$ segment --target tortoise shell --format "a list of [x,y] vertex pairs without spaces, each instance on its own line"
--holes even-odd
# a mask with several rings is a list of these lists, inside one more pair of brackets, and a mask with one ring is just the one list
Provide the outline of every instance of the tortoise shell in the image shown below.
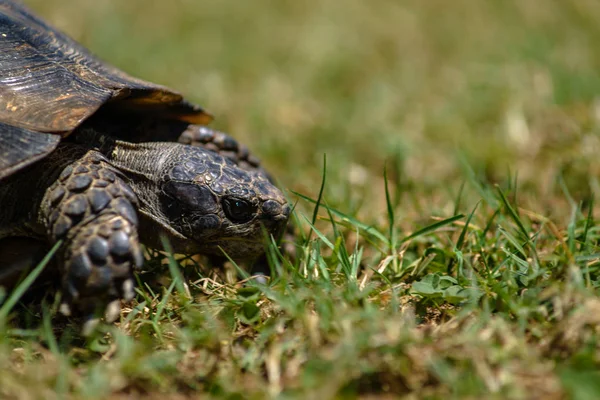
[[91,55],[85,48],[64,34],[44,22],[19,3],[8,0],[0,0],[0,179],[42,158],[54,150],[58,143],[102,107],[108,104],[122,111],[150,112],[157,116],[195,124],[206,124],[213,118],[201,108],[188,102],[178,93],[168,88],[133,77]]

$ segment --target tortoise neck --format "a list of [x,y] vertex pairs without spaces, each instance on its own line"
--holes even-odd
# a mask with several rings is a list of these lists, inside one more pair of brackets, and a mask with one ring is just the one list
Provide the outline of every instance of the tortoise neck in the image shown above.
[[161,172],[164,167],[165,161],[173,150],[173,143],[162,143],[158,142],[144,143],[132,143],[113,140],[113,144],[105,151],[101,150],[109,160],[113,164],[121,170],[135,174],[142,175],[154,180],[162,175]]
[[168,155],[172,151],[173,143],[161,143],[157,142],[141,143],[133,143],[121,141],[92,128],[93,129],[82,129],[75,133],[75,141],[80,144],[100,151],[107,159],[112,164],[120,170],[138,176],[144,176],[149,179],[154,179],[159,176],[165,160]]

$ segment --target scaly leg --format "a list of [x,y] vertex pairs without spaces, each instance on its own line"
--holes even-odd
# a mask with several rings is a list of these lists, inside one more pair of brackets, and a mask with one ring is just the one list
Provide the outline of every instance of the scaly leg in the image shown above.
[[72,306],[89,317],[100,309],[105,308],[106,321],[112,322],[118,317],[120,309],[120,299],[130,300],[134,297],[133,270],[142,266],[143,258],[138,239],[137,228],[138,220],[134,206],[137,202],[136,196],[128,186],[105,161],[101,153],[89,151],[64,168],[58,178],[47,190],[42,201],[40,212],[41,219],[45,224],[49,238],[52,243],[60,240],[64,241],[59,253],[59,263],[62,267],[62,282],[65,298],[61,311],[66,315],[70,314]]

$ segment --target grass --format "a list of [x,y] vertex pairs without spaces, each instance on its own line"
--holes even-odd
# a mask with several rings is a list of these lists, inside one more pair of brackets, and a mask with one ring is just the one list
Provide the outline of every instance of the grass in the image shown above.
[[598,94],[600,90],[599,3],[590,0],[548,1],[541,5],[522,1],[334,1],[180,1],[151,4],[140,0],[92,2],[65,0],[29,0],[29,5],[103,58],[137,76],[176,88],[217,115],[216,125],[248,144],[277,178],[295,205],[298,259],[292,262],[269,247],[273,277],[267,284],[239,277],[235,267],[217,271],[187,260],[168,261],[158,252],[149,251],[148,272],[139,276],[138,295],[115,324],[89,340],[81,339],[73,326],[55,317],[56,304],[48,304],[38,310],[20,302],[0,326],[0,398],[188,398],[203,397],[252,398],[493,398],[596,399],[600,390],[599,300],[600,262],[598,216],[600,129]]

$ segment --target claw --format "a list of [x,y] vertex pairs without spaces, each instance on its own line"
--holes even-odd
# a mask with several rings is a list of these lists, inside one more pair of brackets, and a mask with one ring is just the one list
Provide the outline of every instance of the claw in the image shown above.
[[71,316],[72,314],[71,308],[68,303],[64,302],[60,304],[59,308],[59,312],[63,315],[67,317]]
[[134,297],[135,295],[134,288],[134,284],[132,279],[128,279],[124,281],[122,285],[123,299],[127,302],[131,301]]
[[100,321],[98,318],[90,317],[83,325],[82,330],[82,334],[85,338],[89,336],[94,332]]
[[253,276],[256,282],[263,285],[267,285],[269,281],[269,277],[267,276],[263,273],[258,273]]
[[139,270],[143,264],[144,260],[143,254],[141,250],[138,245],[137,249],[134,250],[133,254],[134,268],[135,270]]
[[117,299],[110,302],[107,306],[105,312],[105,318],[106,322],[111,323],[115,321],[120,315],[121,309],[120,300]]
[[71,280],[68,280],[66,284],[66,290],[69,297],[73,300],[75,300],[79,298],[79,292],[76,288],[74,284]]

